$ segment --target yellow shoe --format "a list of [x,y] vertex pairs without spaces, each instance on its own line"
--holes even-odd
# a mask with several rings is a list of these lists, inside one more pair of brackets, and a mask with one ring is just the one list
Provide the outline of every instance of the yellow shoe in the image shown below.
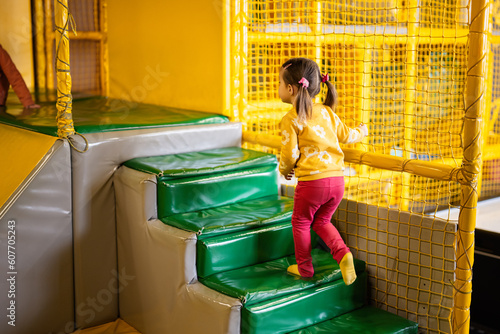
[[287,268],[287,272],[293,275],[299,276],[299,277],[301,276],[298,270],[298,265],[296,264],[292,265],[291,265]]
[[353,261],[353,257],[351,252],[350,252],[346,254],[345,254],[341,261],[339,265],[342,273],[343,279],[346,285],[351,285],[356,279],[357,278]]

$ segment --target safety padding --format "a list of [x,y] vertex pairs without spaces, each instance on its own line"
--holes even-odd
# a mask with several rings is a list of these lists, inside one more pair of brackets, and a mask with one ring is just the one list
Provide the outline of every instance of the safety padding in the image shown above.
[[[150,104],[140,103],[98,96],[84,98],[74,98],[72,103],[74,127],[77,132],[82,134],[91,133],[165,127],[212,124],[228,123],[229,119],[222,115],[192,110],[187,110]],[[56,102],[41,102],[42,108],[36,109],[23,110],[22,105],[9,106],[10,113],[6,117],[0,113],[0,123],[7,124],[57,137],[57,127],[55,123],[57,113]]]
[[[245,267],[285,257],[294,253],[294,245],[292,228],[290,218],[285,222],[261,227],[246,231],[226,234],[208,238],[199,238],[197,244],[197,273],[198,277],[207,277],[213,274]],[[317,246],[319,238],[315,232],[311,229],[311,243],[313,247]]]
[[[367,272],[361,272],[354,283],[348,286],[340,279],[326,284],[261,302],[256,304],[246,305],[242,308],[241,334],[274,334],[285,333],[330,319],[364,306],[367,289]],[[263,277],[263,282],[267,281]]]
[[182,229],[198,233],[200,239],[213,236],[255,228],[261,226],[266,226],[286,221],[290,221],[293,209],[293,199],[274,195],[209,209],[169,216],[162,219],[163,223]]
[[418,324],[389,312],[370,306],[366,306],[359,309],[324,322],[295,331],[289,334],[343,334],[347,333],[354,334],[416,334],[418,331]]
[[[294,255],[259,264],[212,275],[206,278],[199,278],[200,282],[208,287],[232,297],[240,299],[246,306],[279,297],[284,297],[292,293],[297,293],[320,285],[339,280],[344,284],[342,278],[339,266],[329,253],[319,249],[313,249],[311,254],[313,258],[313,265],[315,269],[315,275],[310,279],[302,279],[296,276],[287,273],[288,266],[296,263]],[[355,259],[355,266],[357,273],[362,273],[365,269],[365,262]]]
[[206,277],[212,274],[244,267],[294,254],[294,244],[293,240],[292,227],[290,222],[286,222],[278,224],[259,228],[248,231],[233,233],[199,240],[197,244],[197,271],[198,277]]
[[275,155],[239,148],[241,147],[227,147],[196,152],[139,158],[131,159],[123,164],[130,168],[148,173],[155,174],[165,180],[172,178],[186,177],[204,175],[239,170],[262,166],[269,166],[277,164],[277,160]]
[[197,211],[268,196],[278,194],[278,172],[276,166],[269,166],[259,167],[236,171],[219,173],[210,175],[191,177],[187,178],[163,180],[160,178],[158,186],[158,217],[163,218],[174,214]]
[[[0,156],[2,160],[0,164],[0,175],[3,175],[0,179],[0,208],[4,207],[9,198],[15,197],[14,193],[19,189],[23,182],[29,182],[28,176],[32,173],[37,170],[37,165],[43,164],[53,152],[53,146],[57,139],[56,137],[52,137],[27,131],[6,125],[0,124]],[[65,165],[61,164],[57,172],[66,173]]]

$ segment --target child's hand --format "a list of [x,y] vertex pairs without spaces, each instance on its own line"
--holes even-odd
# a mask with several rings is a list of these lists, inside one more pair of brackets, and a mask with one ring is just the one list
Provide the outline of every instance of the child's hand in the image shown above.
[[294,170],[292,170],[289,174],[285,176],[286,181],[287,180],[291,180],[294,175]]
[[369,134],[367,126],[363,123],[359,123],[361,124],[358,126],[365,136],[367,136]]

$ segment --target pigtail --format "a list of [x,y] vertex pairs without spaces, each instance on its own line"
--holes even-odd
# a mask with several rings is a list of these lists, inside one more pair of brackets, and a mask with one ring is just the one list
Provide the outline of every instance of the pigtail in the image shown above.
[[313,61],[306,58],[292,58],[284,63],[282,66],[283,71],[282,76],[285,83],[298,87],[297,94],[294,101],[294,106],[297,112],[298,118],[300,122],[305,122],[312,117],[313,107],[313,103],[312,99],[320,92],[321,86],[321,79],[319,75],[319,66]]
[[312,99],[308,91],[308,85],[303,85],[299,87],[297,96],[295,102],[295,106],[299,120],[302,122],[304,122],[311,117],[312,113],[313,104],[312,103]]
[[326,84],[327,88],[327,93],[325,98],[324,105],[329,107],[333,110],[335,110],[335,108],[338,103],[338,94],[336,90],[334,85],[329,81],[329,78],[328,73],[324,75],[322,75],[322,82]]

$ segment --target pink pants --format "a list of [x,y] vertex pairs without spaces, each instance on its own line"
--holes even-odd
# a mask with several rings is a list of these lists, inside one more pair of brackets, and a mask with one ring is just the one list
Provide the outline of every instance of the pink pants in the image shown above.
[[292,224],[295,247],[295,254],[299,272],[302,277],[312,277],[314,273],[311,254],[311,238],[310,231],[311,227],[326,244],[330,248],[333,258],[339,263],[345,254],[351,251],[345,244],[336,228],[331,224],[331,218],[341,201],[344,193],[344,178],[341,176],[309,181],[299,181],[295,190],[294,203],[294,207],[292,217]]

